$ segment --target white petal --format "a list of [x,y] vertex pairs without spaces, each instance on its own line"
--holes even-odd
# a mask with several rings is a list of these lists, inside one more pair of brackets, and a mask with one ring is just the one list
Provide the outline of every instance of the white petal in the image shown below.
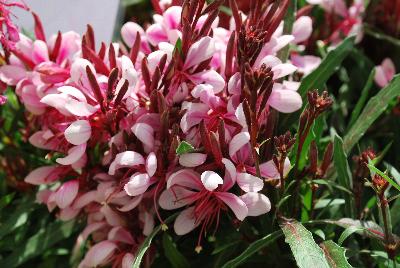
[[237,183],[242,190],[246,192],[256,192],[261,191],[264,185],[263,180],[257,177],[247,173],[238,173],[237,176]]
[[91,128],[90,123],[86,120],[78,120],[74,122],[64,131],[64,133],[65,137],[68,142],[74,145],[80,145],[87,142],[89,139],[91,135]]
[[258,193],[250,192],[241,196],[240,198],[245,202],[248,209],[248,216],[259,216],[266,213],[270,211],[271,207],[271,204],[269,199],[265,195]]
[[201,180],[204,186],[207,190],[212,191],[219,187],[218,186],[219,184],[223,184],[223,179],[216,173],[212,171],[206,171],[201,174]]

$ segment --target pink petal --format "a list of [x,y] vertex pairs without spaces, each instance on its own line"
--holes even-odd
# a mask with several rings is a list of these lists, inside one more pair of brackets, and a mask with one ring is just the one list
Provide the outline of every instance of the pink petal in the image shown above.
[[82,240],[85,241],[86,241],[89,236],[89,235],[98,230],[104,227],[108,226],[106,222],[102,221],[103,222],[95,222],[88,225],[85,228],[81,234]]
[[264,195],[259,193],[250,192],[240,196],[241,200],[245,203],[248,209],[248,216],[259,216],[266,213],[270,211],[271,207],[271,204],[269,199]]
[[60,92],[70,96],[75,97],[78,101],[85,102],[86,102],[86,98],[84,94],[78,89],[74,87],[70,86],[63,86],[56,89]]
[[126,193],[130,196],[135,196],[143,194],[148,188],[151,184],[150,177],[146,174],[136,174],[132,176],[131,177],[129,181],[129,182],[125,184],[124,189]]
[[[262,177],[269,179],[279,179],[280,177],[279,173],[273,161],[271,160],[260,165],[260,170]],[[287,158],[285,159],[284,168],[284,176],[286,176],[289,172],[291,168],[291,164],[289,158]]]
[[318,57],[308,55],[304,56],[296,55],[292,55],[291,58],[292,63],[297,67],[299,72],[304,73],[302,74],[307,75],[317,68],[321,62],[321,59]]
[[263,180],[257,177],[247,173],[238,173],[237,176],[237,183],[242,190],[246,192],[257,192],[262,190],[264,185]]
[[157,46],[158,43],[167,41],[168,39],[168,37],[165,31],[161,25],[159,24],[153,24],[149,26],[146,31],[147,38],[151,45],[156,46]]
[[92,202],[96,201],[97,193],[97,191],[89,191],[80,196],[76,198],[72,206],[74,209],[78,209],[82,208],[86,206]]
[[157,160],[156,156],[154,152],[151,152],[146,159],[146,171],[151,178],[155,173],[157,169]]
[[165,25],[170,29],[176,29],[179,27],[181,19],[182,7],[178,6],[172,6],[166,10],[163,15]]
[[118,226],[111,229],[108,234],[107,239],[111,241],[120,242],[127,244],[134,244],[134,241],[132,236],[130,232],[125,229],[124,227]]
[[139,31],[139,35],[143,36],[144,32],[143,28],[139,25],[136,23],[132,22],[128,22],[124,24],[121,29],[121,35],[123,40],[128,46],[130,48],[132,47],[136,39],[136,36]]
[[300,16],[295,22],[293,26],[293,28],[292,35],[295,37],[294,42],[299,43],[307,40],[310,36],[312,32],[312,19],[308,16]]
[[68,99],[68,98],[66,95],[62,94],[48,94],[41,99],[40,102],[56,109],[61,113],[64,115],[69,116],[71,115],[68,110],[65,109],[65,105]]
[[77,180],[73,180],[62,184],[60,188],[57,191],[55,197],[55,201],[58,207],[63,208],[65,208],[71,204],[72,204],[78,193],[79,187],[79,181]]
[[154,132],[153,128],[149,125],[145,123],[136,123],[131,129],[132,131],[135,135],[142,143],[150,148],[153,148],[154,146]]
[[250,136],[248,132],[241,132],[233,137],[229,145],[229,154],[231,158],[235,155],[237,151],[238,151],[245,145],[250,142]]
[[105,240],[96,244],[92,247],[89,250],[86,254],[84,259],[82,262],[85,266],[90,267],[95,267],[102,266],[110,262],[112,257],[113,257],[114,253],[118,248],[116,244],[110,241]]
[[134,259],[134,255],[130,253],[126,253],[123,258],[122,260],[121,267],[122,268],[129,268],[133,267]]
[[76,116],[80,116],[84,117],[89,116],[95,113],[98,109],[96,107],[89,104],[85,102],[75,100],[75,99],[70,98],[66,101],[65,105],[65,109],[72,114]]
[[209,191],[214,191],[217,187],[218,189],[218,185],[223,184],[223,179],[216,173],[212,171],[206,171],[201,174],[201,180],[205,188]]
[[198,85],[203,84],[207,84],[211,85],[215,95],[219,93],[224,89],[225,85],[225,81],[223,77],[218,73],[214,70],[208,70],[190,75],[190,79],[194,84]]
[[111,175],[115,175],[116,170],[121,169],[119,168],[131,167],[144,164],[145,162],[144,158],[139,154],[133,151],[128,151],[117,154],[114,160],[110,165],[108,174],[109,173]]
[[40,167],[32,171],[25,177],[24,181],[31,184],[36,185],[46,184],[54,182],[57,179],[60,172],[58,172],[59,168],[58,166],[43,166],[45,167]]
[[189,197],[195,194],[195,192],[186,189],[182,187],[172,187],[174,188],[163,191],[161,195],[160,194],[159,203],[160,207],[166,210],[172,210],[183,207],[192,203],[193,202]]
[[235,195],[231,193],[225,192],[217,192],[216,195],[219,199],[223,201],[234,213],[237,219],[241,221],[243,221],[245,217],[246,217],[248,213],[248,209],[245,203],[240,198]]
[[291,90],[287,90],[275,89],[277,90],[273,90],[269,99],[268,102],[269,105],[280,112],[285,113],[291,113],[298,110],[302,107],[302,101],[301,96],[296,92]]
[[63,221],[68,221],[74,219],[79,214],[81,210],[79,209],[74,209],[70,207],[66,207],[66,208],[60,210],[59,214],[58,215],[59,219],[61,219]]
[[200,175],[194,171],[190,169],[182,169],[170,175],[167,180],[167,189],[171,188],[174,185],[178,185],[190,188],[191,189],[199,190],[203,188],[203,186],[200,180]]
[[229,159],[223,158],[222,161],[226,168],[224,180],[223,189],[226,190],[230,189],[236,182],[236,168],[233,163]]
[[384,70],[386,76],[389,81],[392,79],[396,72],[395,67],[393,61],[389,58],[385,58],[381,64]]
[[139,214],[140,219],[144,224],[143,228],[143,232],[142,232],[145,236],[149,236],[152,232],[154,228],[155,222],[154,223],[154,218],[152,214],[146,211]]
[[[131,59],[124,55],[121,58],[121,64],[122,74],[122,78],[128,80],[130,88],[131,87],[135,87],[138,80],[138,75],[131,60]],[[117,95],[117,94],[118,93],[114,94]]]
[[79,85],[81,85],[87,88],[90,88],[90,84],[87,77],[86,69],[87,65],[92,70],[93,74],[96,74],[96,71],[93,65],[88,60],[81,58],[77,58],[72,64],[70,69],[71,79],[74,82]]
[[44,41],[40,40],[36,40],[33,45],[34,45],[33,49],[32,58],[35,63],[39,63],[47,61],[49,61],[49,54],[48,50],[47,45]]
[[78,120],[74,122],[64,131],[64,133],[65,137],[68,142],[74,145],[80,145],[87,142],[89,139],[91,135],[91,128],[90,123],[86,120]]
[[123,206],[117,209],[120,211],[123,212],[127,212],[133,209],[139,205],[142,199],[143,195],[139,195],[134,197],[127,203]]
[[62,165],[69,165],[73,164],[81,159],[85,153],[86,149],[86,144],[82,144],[82,145],[75,146],[68,150],[68,154],[66,157],[62,158],[58,158],[57,157],[56,162]]
[[182,211],[178,216],[175,221],[174,226],[175,233],[178,235],[184,235],[190,232],[197,227],[200,223],[201,222],[196,222],[196,220],[194,216],[194,207],[190,207]]
[[201,165],[206,161],[207,155],[208,154],[196,153],[185,153],[187,154],[182,154],[179,158],[179,164],[185,167],[195,167]]
[[198,64],[210,58],[214,55],[215,51],[215,45],[214,40],[210,37],[207,36],[202,38],[191,46],[188,52],[188,53],[187,57],[185,61],[184,69],[189,69],[189,68]]
[[376,83],[379,87],[385,87],[389,82],[386,77],[385,73],[382,66],[377,66],[375,69],[375,75],[374,79]]
[[125,226],[126,224],[124,219],[116,212],[109,206],[106,204],[101,207],[100,211],[105,217],[109,225],[114,226]]
[[4,83],[8,85],[14,86],[21,80],[26,77],[26,70],[23,68],[18,66],[8,65],[2,65],[4,66],[0,66],[0,80]]
[[289,63],[282,63],[284,64],[279,64],[271,68],[274,74],[273,80],[274,78],[275,80],[286,76],[290,74],[291,74],[297,70],[297,68],[293,65]]

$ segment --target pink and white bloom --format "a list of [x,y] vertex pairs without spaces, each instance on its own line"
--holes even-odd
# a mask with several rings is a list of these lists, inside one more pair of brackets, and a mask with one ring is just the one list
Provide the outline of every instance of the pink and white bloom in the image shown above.
[[393,61],[389,58],[385,58],[380,65],[376,66],[375,71],[375,75],[374,79],[376,83],[379,87],[384,87],[390,83],[396,72],[395,67]]

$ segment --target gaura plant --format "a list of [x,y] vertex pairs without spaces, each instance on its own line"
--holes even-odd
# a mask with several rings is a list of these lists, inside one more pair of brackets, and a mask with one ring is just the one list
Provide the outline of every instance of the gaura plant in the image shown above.
[[[295,262],[300,267],[348,267],[367,264],[358,256],[364,248],[381,252],[389,265],[396,265],[399,239],[393,232],[389,202],[397,199],[394,193],[399,188],[394,167],[386,174],[377,168],[388,150],[377,153],[370,147],[356,156],[352,171],[346,157],[381,113],[395,108],[400,87],[393,62],[388,58],[371,73],[361,97],[354,108],[348,128],[339,125],[338,130],[345,134],[343,139],[337,134],[335,121],[327,125],[337,98],[325,85],[347,56],[363,38],[363,15],[367,7],[363,1],[332,1],[254,0],[247,4],[235,0],[187,1],[151,1],[155,12],[152,24],[142,26],[132,21],[125,23],[121,30],[122,41],[96,46],[95,33],[89,24],[83,37],[71,31],[47,37],[40,19],[34,12],[35,36],[31,38],[19,32],[12,22],[9,7],[16,6],[29,10],[25,5],[1,1],[2,26],[0,79],[3,86],[12,89],[25,109],[24,133],[30,144],[43,150],[46,164],[31,171],[24,179],[26,183],[39,186],[35,201],[43,204],[60,220],[84,226],[77,238],[73,256],[83,252],[77,267],[156,267],[167,261],[174,267],[209,265],[232,267],[253,262],[291,268]],[[348,246],[347,255],[342,244],[353,232],[362,235]],[[377,96],[368,100],[368,93],[374,81],[382,88]],[[323,14],[328,25],[314,28],[318,19],[314,13]],[[337,243],[333,242],[340,227],[345,228]],[[374,214],[379,215],[380,224],[373,223]],[[318,235],[316,240],[306,227]],[[372,199],[365,201],[366,191]],[[3,96],[2,102],[6,107],[7,99]],[[317,45],[321,56],[315,55]],[[13,263],[5,257],[4,263]],[[377,265],[385,262],[376,259]]]

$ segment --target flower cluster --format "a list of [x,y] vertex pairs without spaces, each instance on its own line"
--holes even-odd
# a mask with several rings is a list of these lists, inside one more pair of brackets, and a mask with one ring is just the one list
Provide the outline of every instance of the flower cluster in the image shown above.
[[294,47],[308,39],[311,33],[311,19],[306,16],[297,17],[292,35],[284,34],[282,20],[290,2],[286,0],[261,2],[246,15],[239,11],[234,1],[230,1],[233,16],[229,28],[219,27],[219,5],[224,1],[216,1],[207,6],[204,1],[184,1],[183,6],[171,6],[165,1],[152,1],[158,14],[154,15],[154,23],[145,29],[133,22],[126,23],[120,31],[125,45],[117,43],[103,44],[97,49],[94,33],[90,26],[82,37],[73,32],[59,33],[49,38],[45,36],[40,20],[36,18],[35,41],[19,33],[19,40],[9,54],[5,54],[7,64],[0,67],[0,80],[10,86],[15,86],[16,93],[30,114],[29,143],[48,152],[45,158],[54,164],[37,168],[25,178],[26,182],[40,186],[36,201],[44,204],[64,221],[83,216],[88,223],[78,239],[85,242],[89,237],[93,243],[79,267],[95,267],[105,265],[111,261],[117,266],[129,267],[140,244],[152,231],[157,219],[162,223],[170,210],[180,210],[173,227],[177,235],[185,235],[196,228],[200,230],[197,251],[201,250],[201,241],[207,231],[216,230],[222,217],[240,221],[269,212],[271,205],[264,188],[264,180],[283,180],[291,166],[286,154],[278,161],[273,160],[272,146],[262,145],[273,141],[273,129],[277,112],[290,113],[302,108],[302,99],[296,91],[299,85],[292,74],[296,72],[307,74],[318,66],[319,58],[304,55],[300,47],[290,55],[289,61],[278,57],[278,52],[290,45]]

